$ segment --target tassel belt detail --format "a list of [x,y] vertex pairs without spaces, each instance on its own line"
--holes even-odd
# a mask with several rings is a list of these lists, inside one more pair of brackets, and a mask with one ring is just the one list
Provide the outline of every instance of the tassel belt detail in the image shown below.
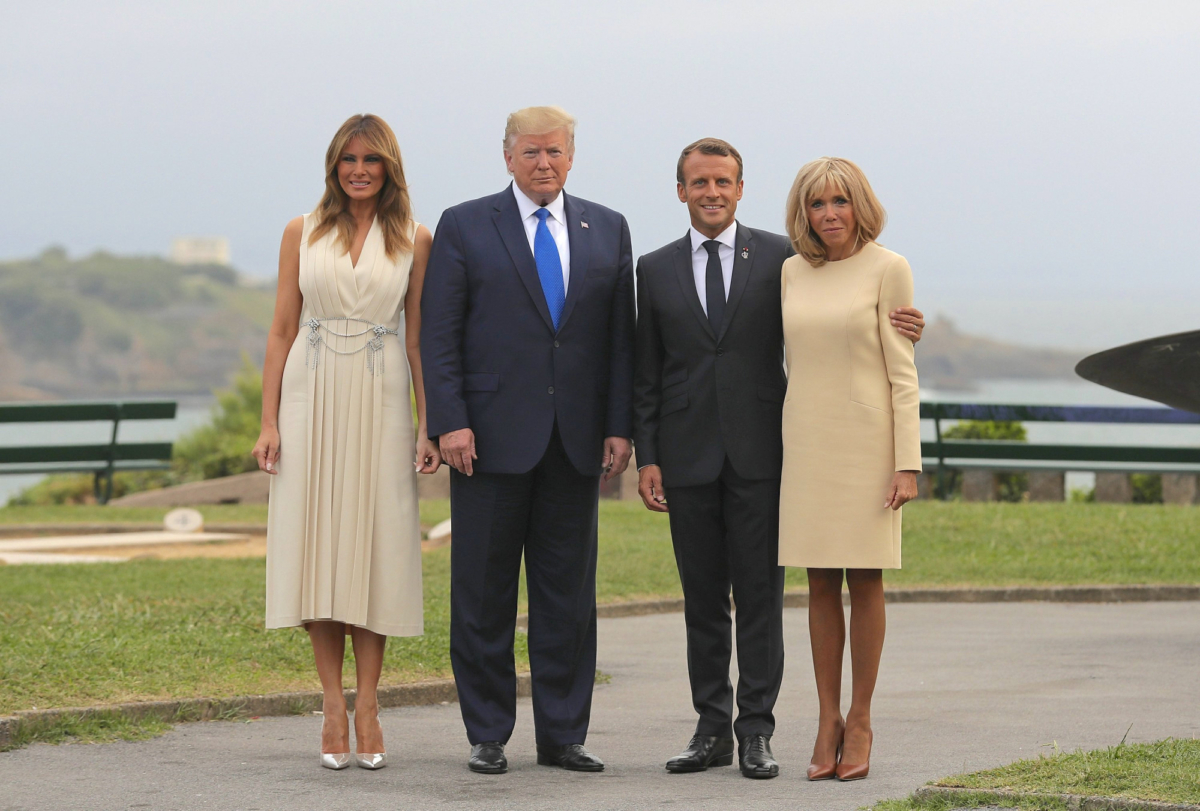
[[[372,375],[382,375],[384,371],[384,335],[398,335],[398,331],[362,319],[345,317],[347,318],[312,318],[301,324],[309,329],[306,350],[306,367],[313,369],[318,368],[322,347],[338,355],[354,355],[365,351],[367,368]],[[373,336],[356,349],[348,351],[341,350],[329,344],[322,333],[339,338],[358,338],[369,335]],[[353,322],[367,325],[365,329],[358,332],[344,333],[336,332],[327,325],[332,321]]]

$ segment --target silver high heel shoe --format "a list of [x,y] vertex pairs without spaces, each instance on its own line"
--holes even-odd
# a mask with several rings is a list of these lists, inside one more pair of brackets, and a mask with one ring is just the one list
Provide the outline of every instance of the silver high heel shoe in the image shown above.
[[[341,770],[347,768],[351,763],[351,753],[347,752],[341,753],[326,753],[322,752],[320,756],[320,762],[322,767],[333,770]],[[322,733],[324,729],[325,720],[323,717],[322,722]]]
[[357,765],[361,768],[372,770],[377,770],[387,766],[387,758],[386,753],[377,753],[373,754],[357,753],[354,755]]
[[341,770],[347,768],[351,762],[351,753],[321,753],[320,760],[321,766],[333,770]]

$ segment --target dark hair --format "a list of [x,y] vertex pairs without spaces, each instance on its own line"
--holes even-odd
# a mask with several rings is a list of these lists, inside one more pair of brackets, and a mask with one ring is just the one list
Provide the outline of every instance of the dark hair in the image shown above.
[[743,177],[743,161],[739,151],[726,141],[712,137],[698,140],[684,148],[677,163],[677,180],[680,185],[684,183],[683,165],[687,157],[693,152],[698,151],[703,154],[730,157],[734,158],[737,164],[737,182],[741,181]]

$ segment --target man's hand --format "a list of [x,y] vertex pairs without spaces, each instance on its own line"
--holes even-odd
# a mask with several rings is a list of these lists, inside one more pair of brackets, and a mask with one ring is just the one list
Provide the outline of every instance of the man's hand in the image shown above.
[[914,307],[904,307],[890,312],[891,324],[905,337],[910,339],[914,344],[920,340],[925,324],[923,313]]
[[474,435],[472,429],[466,428],[443,434],[439,437],[439,443],[442,459],[456,470],[468,476],[473,475],[473,460],[477,459]]
[[656,465],[648,465],[639,470],[639,494],[648,510],[659,512],[669,512],[663,487],[660,467]]
[[617,476],[621,475],[626,469],[632,454],[632,443],[628,438],[620,437],[607,437],[604,442],[603,461],[604,471],[603,480],[608,481]]

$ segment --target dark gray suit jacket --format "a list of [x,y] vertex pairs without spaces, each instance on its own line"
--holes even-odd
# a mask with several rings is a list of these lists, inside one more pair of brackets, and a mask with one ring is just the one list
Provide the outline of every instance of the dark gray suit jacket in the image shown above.
[[715,333],[701,306],[693,277],[690,235],[641,257],[637,266],[637,322],[634,389],[634,436],[637,465],[660,465],[665,487],[707,484],[717,479],[727,456],[737,474],[748,479],[779,478],[782,467],[782,406],[785,393],[781,299],[781,267],[793,252],[786,237],[738,224],[729,298],[720,332]]

